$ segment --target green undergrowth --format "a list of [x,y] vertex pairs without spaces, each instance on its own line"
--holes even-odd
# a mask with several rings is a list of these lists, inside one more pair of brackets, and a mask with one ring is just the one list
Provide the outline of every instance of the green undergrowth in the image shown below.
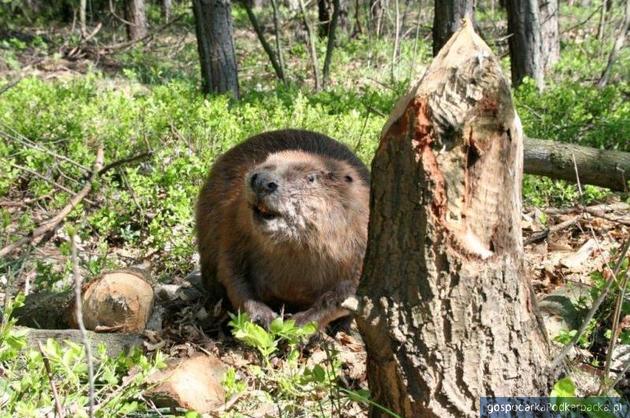
[[[15,327],[15,321],[11,318],[12,310],[22,305],[25,296],[19,295],[11,302],[6,304],[0,329],[0,417],[27,417],[56,416],[55,399],[59,400],[61,407],[67,416],[80,417],[87,417],[89,401],[88,367],[83,346],[71,342],[59,343],[51,339],[40,346],[30,346],[23,330]],[[113,357],[106,352],[105,346],[101,345],[93,354],[94,374],[94,417],[149,416],[153,411],[141,396],[146,384],[147,377],[153,372],[165,366],[163,356],[158,352],[151,360],[138,351]]]
[[[293,87],[279,87],[267,92],[249,91],[239,102],[220,96],[203,97],[189,80],[174,80],[163,85],[149,86],[127,79],[109,79],[98,72],[68,81],[48,82],[29,77],[5,93],[0,101],[0,164],[4,168],[0,180],[0,197],[20,196],[42,201],[16,213],[0,207],[1,245],[36,227],[37,211],[59,209],[67,203],[70,194],[49,182],[30,174],[29,170],[53,179],[68,190],[77,190],[88,172],[70,162],[61,160],[44,149],[66,157],[88,169],[93,165],[98,144],[104,145],[105,164],[150,151],[152,156],[111,169],[96,183],[89,202],[82,202],[68,217],[67,222],[77,224],[82,239],[96,241],[89,271],[96,274],[105,265],[110,248],[127,248],[141,254],[160,253],[159,274],[164,278],[190,271],[194,267],[193,206],[201,182],[216,156],[250,135],[267,130],[290,127],[320,131],[344,142],[369,164],[377,144],[380,131],[395,100],[406,88],[402,84],[398,90],[363,89],[358,92],[341,88],[319,93]],[[628,151],[630,104],[625,100],[624,84],[612,85],[603,90],[576,84],[551,85],[540,95],[531,83],[526,83],[515,94],[515,102],[527,135],[597,147]],[[539,206],[587,203],[606,198],[608,191],[588,186],[581,197],[573,184],[526,176],[524,187],[525,202]]]

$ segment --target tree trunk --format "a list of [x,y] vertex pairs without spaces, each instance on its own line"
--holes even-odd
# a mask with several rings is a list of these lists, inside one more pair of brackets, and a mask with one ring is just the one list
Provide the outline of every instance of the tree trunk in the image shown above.
[[318,91],[321,89],[321,80],[319,72],[318,61],[314,35],[307,14],[305,5],[303,0],[298,0],[298,2],[304,26],[306,31],[307,37],[307,41],[309,45],[309,52],[311,60],[311,64],[313,69],[313,73],[315,86],[315,90]]
[[161,5],[161,12],[162,16],[166,22],[170,21],[172,9],[172,0],[162,0]]
[[147,25],[144,0],[126,0],[125,5],[125,19],[128,23],[126,25],[127,35],[129,40],[137,40],[147,35]]
[[79,11],[80,32],[82,37],[84,38],[87,34],[86,10],[87,6],[87,0],[80,0]]
[[542,46],[540,27],[539,9],[537,0],[506,0],[508,20],[509,46],[511,65],[512,84],[515,88],[519,86],[525,77],[530,77],[535,80],[537,86],[541,91],[544,87],[543,66],[543,60],[541,56]]
[[318,0],[318,33],[319,37],[327,37],[329,33],[331,24],[331,15],[330,11],[331,5],[329,0]]
[[630,153],[618,151],[603,150],[571,144],[530,138],[525,139],[524,169],[526,173],[546,176],[556,179],[562,179],[572,182],[576,182],[576,166],[579,177],[580,183],[594,185],[618,191],[628,191],[627,183],[630,179]]
[[370,12],[369,14],[370,18],[370,30],[378,37],[380,36],[382,29],[383,20],[384,14],[385,8],[386,10],[388,0],[369,0]]
[[560,58],[559,28],[558,24],[559,14],[559,9],[558,0],[540,0],[539,10],[540,14],[541,44],[542,52],[543,68],[545,72],[549,71]]
[[[276,75],[281,81],[285,81],[284,75],[284,71],[271,46],[267,41],[265,37],[262,29],[250,4],[250,0],[246,0],[241,3],[245,9],[251,24],[265,52],[269,58]],[[276,40],[278,40],[278,34],[276,31]]]
[[[548,359],[548,344],[532,310],[533,296],[523,271],[523,251],[520,227],[522,162],[522,130],[513,106],[509,87],[501,72],[498,60],[467,21],[440,52],[419,84],[398,103],[386,126],[373,162],[368,246],[358,293],[359,305],[357,320],[368,354],[368,381],[374,401],[404,417],[478,417],[481,396],[495,397],[523,395],[540,396],[548,393],[548,376],[544,369]],[[370,417],[388,417],[381,409],[371,408]]]
[[202,90],[206,93],[231,93],[235,98],[239,98],[239,92],[237,68],[233,39],[233,29],[231,15],[231,5],[230,0],[193,0],[193,9],[195,21],[198,49],[200,59],[202,79]]
[[436,56],[442,47],[459,28],[464,17],[468,16],[472,21],[474,17],[474,0],[435,0],[434,5],[433,40],[433,55]]
[[615,63],[618,54],[625,42],[625,38],[630,24],[630,0],[626,0],[625,7],[624,19],[618,33],[608,58],[607,64],[597,84],[598,88],[602,88],[606,86],[609,80],[612,70],[613,64]]
[[330,72],[330,67],[332,59],[333,52],[335,47],[336,35],[337,28],[340,14],[340,0],[332,0],[333,6],[333,14],[331,20],[329,29],[327,46],[326,53],[324,60],[322,75],[322,84],[324,88],[328,84]]

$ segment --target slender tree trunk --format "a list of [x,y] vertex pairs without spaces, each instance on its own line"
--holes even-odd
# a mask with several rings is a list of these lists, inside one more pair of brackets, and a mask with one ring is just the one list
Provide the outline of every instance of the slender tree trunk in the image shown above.
[[540,19],[542,56],[544,72],[548,72],[560,58],[559,25],[558,27],[559,9],[558,0],[539,0]]
[[543,60],[541,55],[542,49],[542,43],[540,26],[539,9],[537,0],[506,0],[508,18],[509,46],[511,65],[512,84],[515,88],[519,86],[525,77],[530,77],[535,80],[537,86],[541,91],[544,87],[544,77]]
[[474,19],[474,0],[434,0],[433,44],[433,54],[435,57],[442,47],[459,28],[464,17],[468,16],[471,21]]
[[[274,52],[271,46],[267,41],[255,15],[248,0],[246,0],[241,3],[245,9],[251,24],[254,29],[261,44],[264,50],[269,58],[276,75],[280,80],[285,81],[284,72],[282,67],[278,61]],[[277,41],[277,35],[276,38]]]
[[600,17],[597,34],[597,39],[601,41],[603,38],[605,31],[605,27],[607,18],[608,4],[608,0],[602,0],[602,3],[600,11]]
[[282,50],[280,36],[280,21],[279,17],[277,0],[270,0],[272,7],[273,13],[274,31],[276,51],[276,54],[278,58],[278,63],[283,74],[285,68]]
[[384,14],[385,8],[386,10],[388,0],[369,0],[370,10],[370,21],[371,25],[370,29],[376,36],[377,38],[381,35]]
[[172,9],[172,0],[162,0],[161,5],[161,12],[162,16],[166,22],[170,21]]
[[361,9],[359,0],[355,0],[355,11],[354,9],[355,15],[355,23],[352,34],[350,35],[353,37],[357,34],[361,34],[363,33],[363,29],[361,24],[360,11]]
[[193,0],[193,10],[195,21],[198,49],[200,60],[202,80],[202,90],[206,93],[231,93],[235,98],[239,98],[239,92],[237,68],[233,39],[233,31],[231,15],[231,4],[229,0]]
[[626,34],[629,28],[630,20],[630,0],[626,0],[624,18],[614,43],[609,55],[606,67],[596,85],[600,88],[605,87],[609,80],[612,70],[613,65],[617,58],[618,54],[625,42]]
[[[509,86],[501,72],[500,62],[466,22],[438,55],[418,85],[398,103],[385,127],[373,162],[368,246],[358,293],[359,304],[357,320],[368,354],[368,379],[373,401],[404,417],[479,417],[480,397],[516,396],[520,395],[541,396],[548,393],[548,343],[532,309],[533,295],[523,271],[523,251],[520,227],[523,132],[513,106]],[[380,408],[371,408],[370,417],[389,417]]]
[[80,28],[81,36],[83,37],[87,36],[86,10],[87,4],[87,0],[80,0],[79,13]]
[[312,28],[308,18],[305,6],[303,0],[298,0],[299,5],[303,21],[307,34],[307,40],[309,44],[309,50],[313,72],[315,84],[315,90],[317,91],[321,90],[321,82],[318,65],[317,50],[316,52],[315,40]]
[[340,0],[332,0],[333,4],[333,13],[330,24],[326,53],[324,61],[323,70],[323,79],[322,77],[324,87],[328,84],[330,72],[330,67],[332,59],[333,52],[335,47],[336,35],[340,12]]
[[147,25],[144,0],[126,0],[125,7],[125,19],[128,23],[126,25],[127,35],[129,40],[137,40],[147,35]]
[[321,38],[327,37],[330,31],[331,21],[330,7],[331,5],[329,0],[318,0],[318,33]]

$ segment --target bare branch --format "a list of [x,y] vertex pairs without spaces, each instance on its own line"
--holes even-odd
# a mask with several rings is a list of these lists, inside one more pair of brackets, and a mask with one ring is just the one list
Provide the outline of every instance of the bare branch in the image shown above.
[[85,197],[92,190],[92,181],[95,180],[103,165],[104,155],[104,150],[102,145],[100,145],[97,152],[93,170],[90,176],[86,181],[82,189],[72,197],[66,206],[53,217],[33,230],[28,236],[21,239],[16,242],[6,246],[0,250],[0,257],[5,257],[22,246],[34,241],[46,233],[55,229],[65,218]]
[[86,353],[86,357],[88,368],[89,409],[88,412],[91,418],[94,416],[94,374],[92,352],[91,347],[83,321],[82,300],[81,295],[82,285],[82,281],[79,269],[76,244],[76,235],[74,234],[70,237],[71,241],[72,259],[74,281],[75,301],[75,311],[76,319],[82,338]]
[[51,391],[53,395],[54,403],[55,404],[56,416],[60,418],[64,418],[65,416],[63,408],[61,404],[56,386],[53,379],[53,375],[48,357],[46,355],[41,342],[38,341],[38,347],[41,354],[44,365],[49,381],[51,387]]

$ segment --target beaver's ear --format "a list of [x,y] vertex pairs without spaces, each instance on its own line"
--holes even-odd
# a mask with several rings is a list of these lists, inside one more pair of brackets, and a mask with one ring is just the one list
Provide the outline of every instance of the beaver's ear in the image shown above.
[[350,175],[345,175],[344,179],[345,179],[346,182],[351,183],[353,182],[353,177]]

